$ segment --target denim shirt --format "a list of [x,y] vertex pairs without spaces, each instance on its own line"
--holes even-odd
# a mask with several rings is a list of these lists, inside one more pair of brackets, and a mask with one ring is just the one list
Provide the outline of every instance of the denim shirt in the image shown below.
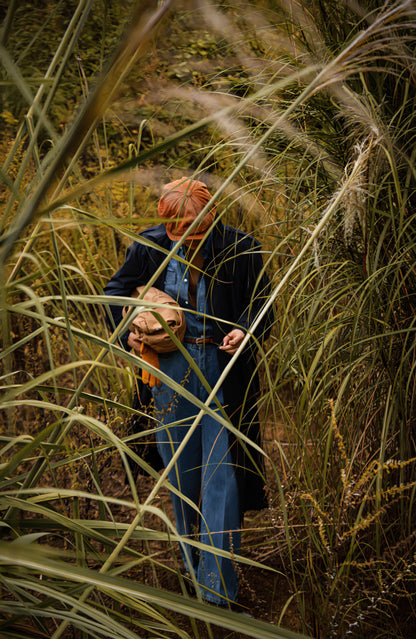
[[[176,299],[184,311],[186,320],[186,337],[205,337],[212,336],[212,323],[204,316],[207,311],[206,288],[205,276],[201,273],[198,279],[196,294],[196,308],[194,309],[190,304],[188,298],[189,266],[172,257],[167,267],[164,291]],[[202,252],[203,258],[207,257],[211,241],[211,237],[209,237],[204,246]],[[183,259],[185,259],[185,253],[182,245],[176,254]],[[171,249],[175,247],[177,243],[172,241],[171,245]],[[188,308],[195,312],[190,312],[186,310]]]

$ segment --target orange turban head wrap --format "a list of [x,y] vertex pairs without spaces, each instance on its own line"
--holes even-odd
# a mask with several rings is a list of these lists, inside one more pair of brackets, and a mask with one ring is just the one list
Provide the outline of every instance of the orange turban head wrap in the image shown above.
[[[158,206],[158,212],[161,218],[166,219],[166,231],[169,238],[175,241],[179,240],[194,221],[211,198],[209,191],[204,183],[196,180],[192,180],[185,177],[165,185]],[[201,240],[209,229],[215,217],[215,207],[212,207],[194,229],[187,239],[192,240]]]

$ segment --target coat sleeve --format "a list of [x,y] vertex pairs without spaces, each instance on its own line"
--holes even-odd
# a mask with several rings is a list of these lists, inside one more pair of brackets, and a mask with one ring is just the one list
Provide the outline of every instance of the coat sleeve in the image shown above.
[[[120,296],[129,297],[135,288],[141,284],[145,284],[148,279],[148,268],[149,261],[146,257],[146,248],[137,242],[134,242],[127,250],[125,262],[114,275],[104,289],[104,293],[109,296]],[[106,305],[106,312],[110,325],[113,330],[120,322],[122,318],[122,305]],[[122,345],[127,349],[128,330],[121,336]]]
[[[263,310],[264,306],[268,300],[271,290],[270,282],[265,272],[259,243],[252,238],[252,247],[239,256],[238,263],[238,280],[240,288],[241,312],[237,324],[246,330],[250,330],[252,324]],[[273,321],[273,310],[269,309],[263,316],[260,322],[253,333],[258,340],[266,339],[270,333]]]

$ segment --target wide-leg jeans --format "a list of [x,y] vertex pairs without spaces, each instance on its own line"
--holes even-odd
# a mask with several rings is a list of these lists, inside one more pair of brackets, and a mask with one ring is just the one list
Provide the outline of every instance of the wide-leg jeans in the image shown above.
[[[169,474],[169,481],[201,511],[200,517],[198,511],[175,494],[171,493],[178,533],[183,536],[192,538],[213,547],[213,551],[196,549],[188,544],[180,546],[187,570],[195,573],[202,597],[207,601],[223,605],[236,600],[238,588],[238,575],[236,563],[233,558],[225,558],[215,554],[215,548],[228,551],[233,555],[240,552],[241,539],[239,497],[235,469],[232,462],[227,428],[210,415],[205,414],[193,433]],[[165,466],[170,462],[174,453],[188,432],[199,409],[166,384],[153,388],[155,416],[165,427],[157,432],[157,446]],[[208,397],[208,392],[181,352],[176,351],[159,357],[161,370],[204,403]],[[216,346],[211,344],[187,344],[183,344],[212,389],[220,375]],[[217,394],[218,401],[223,404],[222,389]],[[218,412],[216,403],[211,401],[210,408]]]

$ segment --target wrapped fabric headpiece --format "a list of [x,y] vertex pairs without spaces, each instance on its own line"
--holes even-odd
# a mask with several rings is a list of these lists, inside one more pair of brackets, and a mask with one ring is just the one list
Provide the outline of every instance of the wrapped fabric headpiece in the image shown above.
[[[162,195],[159,202],[158,209],[160,217],[166,220],[166,231],[169,238],[174,241],[178,241],[198,216],[207,203],[210,201],[211,197],[206,185],[202,182],[184,177],[167,184],[163,188]],[[192,240],[199,240],[203,238],[210,227],[215,217],[215,206],[212,206],[187,239]]]

